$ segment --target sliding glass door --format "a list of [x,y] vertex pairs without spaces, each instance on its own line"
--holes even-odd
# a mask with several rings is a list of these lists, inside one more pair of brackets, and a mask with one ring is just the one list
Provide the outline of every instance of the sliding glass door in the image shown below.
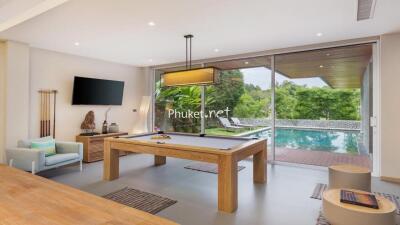
[[[347,163],[371,167],[370,155],[372,154],[374,135],[373,125],[374,120],[373,93],[374,85],[373,81],[376,74],[376,67],[374,67],[373,44],[357,45],[308,51],[214,62],[201,64],[196,67],[205,67],[212,66],[221,69],[219,84],[204,86],[163,87],[160,74],[166,71],[179,69],[173,68],[156,71],[156,83],[154,104],[154,129],[158,130],[231,136],[254,137],[266,137],[268,141],[268,154],[271,161],[327,166],[334,164]],[[196,112],[197,118],[189,117],[187,112]]]
[[205,110],[206,114],[205,125],[205,133],[211,135],[239,136],[244,137],[268,137],[271,135],[272,111],[272,103],[271,98],[272,94],[271,83],[271,57],[268,56],[258,57],[210,63],[204,66],[213,66],[221,69],[220,83],[218,84],[205,87]]
[[275,139],[275,145],[276,161],[324,166],[336,164],[351,164],[368,167],[372,165],[369,157],[370,145],[369,131],[370,127],[369,121],[370,113],[370,84],[372,52],[372,44],[367,44],[284,54],[275,56],[275,108],[276,112],[275,127],[276,132]]

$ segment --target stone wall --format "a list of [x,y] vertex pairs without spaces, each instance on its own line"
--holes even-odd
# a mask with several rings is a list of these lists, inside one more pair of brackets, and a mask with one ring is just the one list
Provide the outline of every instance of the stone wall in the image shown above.
[[[330,129],[353,130],[360,130],[361,126],[361,121],[343,120],[300,120],[280,119],[276,119],[275,125],[278,127],[296,127],[309,128]],[[249,124],[259,126],[264,126],[266,127],[271,126],[272,122],[271,119],[263,118],[239,118],[240,122],[244,124]]]

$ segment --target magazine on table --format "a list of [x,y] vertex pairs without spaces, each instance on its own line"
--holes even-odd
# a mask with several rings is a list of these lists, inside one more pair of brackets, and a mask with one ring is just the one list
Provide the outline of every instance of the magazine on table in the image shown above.
[[340,200],[342,203],[346,203],[356,205],[362,206],[370,208],[379,209],[378,201],[377,200],[374,194],[368,193],[362,193],[353,191],[345,190],[341,190],[340,196]]

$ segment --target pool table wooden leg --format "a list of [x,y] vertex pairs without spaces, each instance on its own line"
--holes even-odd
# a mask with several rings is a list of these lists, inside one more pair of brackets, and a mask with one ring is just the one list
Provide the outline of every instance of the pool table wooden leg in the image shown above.
[[267,167],[266,162],[266,149],[264,149],[253,155],[253,179],[254,183],[265,183],[267,179],[267,175],[266,170]]
[[154,165],[157,166],[163,165],[166,164],[166,156],[161,156],[155,155],[154,158]]
[[118,178],[119,176],[119,151],[114,149],[111,149],[110,142],[105,140],[104,145],[104,155],[103,174],[103,180],[105,180],[110,181]]
[[232,156],[228,155],[226,156],[220,156],[218,164],[218,210],[230,213],[236,211],[238,202],[238,179],[237,162]]

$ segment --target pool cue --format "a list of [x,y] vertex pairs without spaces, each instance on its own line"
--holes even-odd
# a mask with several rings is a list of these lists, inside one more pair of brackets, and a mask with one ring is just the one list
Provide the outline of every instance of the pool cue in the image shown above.
[[53,92],[49,91],[48,94],[49,103],[48,108],[48,126],[49,124],[48,129],[48,136],[51,136],[51,103],[52,105],[51,98],[51,93]]
[[43,137],[43,94],[44,93],[40,92],[40,137]]
[[51,105],[50,98],[50,93],[48,90],[46,94],[47,96],[47,104],[48,102],[47,106],[46,111],[47,109],[47,125],[46,136],[50,136],[50,103]]
[[45,91],[44,94],[45,101],[44,112],[44,134],[45,138],[47,135],[47,103],[48,105],[47,99],[47,95]]
[[49,136],[50,134],[50,103],[51,105],[50,98],[50,94],[51,93],[47,92],[48,103],[47,108],[47,132],[46,136]]
[[47,128],[47,97],[46,92],[42,93],[44,94],[44,109],[43,107],[44,115],[44,137],[46,136]]
[[56,116],[56,97],[57,91],[55,90],[53,90],[54,97],[53,104],[53,138],[55,138],[55,132],[56,126],[55,128],[56,122],[55,124]]
[[43,130],[42,137],[44,137],[45,133],[45,95],[42,91],[43,102],[42,109],[41,107],[42,112],[42,116]]
[[45,102],[44,109],[44,126],[45,124],[44,129],[44,136],[48,136],[46,135],[47,131],[47,95],[45,91],[44,93]]

